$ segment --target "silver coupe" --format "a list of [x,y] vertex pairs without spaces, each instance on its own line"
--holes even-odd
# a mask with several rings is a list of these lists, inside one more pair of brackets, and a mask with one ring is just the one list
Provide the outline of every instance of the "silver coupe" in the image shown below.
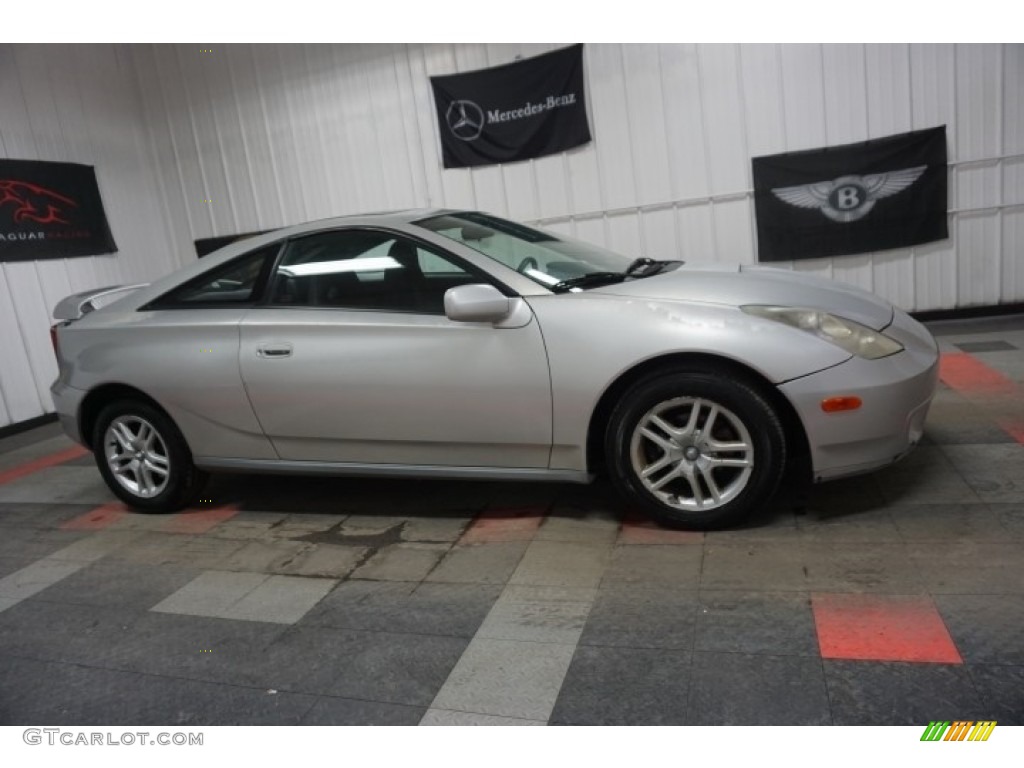
[[793,272],[754,266],[634,258],[479,212],[419,210],[331,219],[273,231],[229,246],[149,285],[100,289],[66,298],[56,306],[53,336],[60,372],[51,390],[63,428],[91,451],[110,490],[135,509],[158,512],[182,508],[198,493],[208,471],[304,473],[586,482],[604,472],[632,505],[667,525],[701,530],[735,523],[770,498],[787,468],[800,467],[816,482],[890,465],[919,441],[937,380],[937,346],[928,331],[899,308],[863,290]]

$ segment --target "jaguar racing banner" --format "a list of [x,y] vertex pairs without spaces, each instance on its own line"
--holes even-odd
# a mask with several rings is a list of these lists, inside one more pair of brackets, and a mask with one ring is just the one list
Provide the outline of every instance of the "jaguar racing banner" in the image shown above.
[[909,246],[947,238],[947,162],[945,126],[858,143],[756,158],[752,160],[758,241],[758,260],[764,262],[854,254]]
[[441,137],[444,168],[470,167],[523,160],[557,153],[589,142],[591,138],[586,114],[583,68],[583,45],[579,44],[535,57],[488,69],[431,78]]
[[117,250],[106,219],[93,166],[67,163],[0,159],[0,262],[72,257],[111,253]]

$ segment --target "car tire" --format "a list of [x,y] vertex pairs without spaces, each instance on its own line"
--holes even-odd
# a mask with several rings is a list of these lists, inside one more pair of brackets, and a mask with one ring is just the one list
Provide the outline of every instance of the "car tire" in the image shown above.
[[700,530],[720,528],[739,522],[769,500],[777,488],[786,462],[786,445],[783,425],[771,405],[755,386],[728,372],[680,370],[649,377],[636,384],[621,398],[610,417],[605,444],[606,458],[612,481],[627,501],[667,527]]
[[99,470],[111,491],[126,504],[139,511],[157,513],[179,510],[195,498],[205,483],[207,474],[194,466],[188,445],[172,420],[160,410],[142,401],[125,400],[106,405],[99,414],[92,434],[92,447]]

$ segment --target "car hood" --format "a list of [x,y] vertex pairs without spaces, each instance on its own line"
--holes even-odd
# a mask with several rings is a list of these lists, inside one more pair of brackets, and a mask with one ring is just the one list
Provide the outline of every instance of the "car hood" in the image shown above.
[[756,304],[815,308],[853,320],[878,331],[891,323],[894,311],[891,303],[859,288],[827,279],[788,270],[750,265],[682,265],[671,272],[593,289],[588,292],[666,301],[687,301],[737,306]]

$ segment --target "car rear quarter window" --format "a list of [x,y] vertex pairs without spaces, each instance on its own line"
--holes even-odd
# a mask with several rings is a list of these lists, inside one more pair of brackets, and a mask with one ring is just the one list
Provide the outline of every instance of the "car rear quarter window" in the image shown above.
[[273,261],[280,249],[280,242],[241,256],[207,272],[160,297],[145,308],[150,309],[189,308],[246,305],[255,303],[261,298]]

